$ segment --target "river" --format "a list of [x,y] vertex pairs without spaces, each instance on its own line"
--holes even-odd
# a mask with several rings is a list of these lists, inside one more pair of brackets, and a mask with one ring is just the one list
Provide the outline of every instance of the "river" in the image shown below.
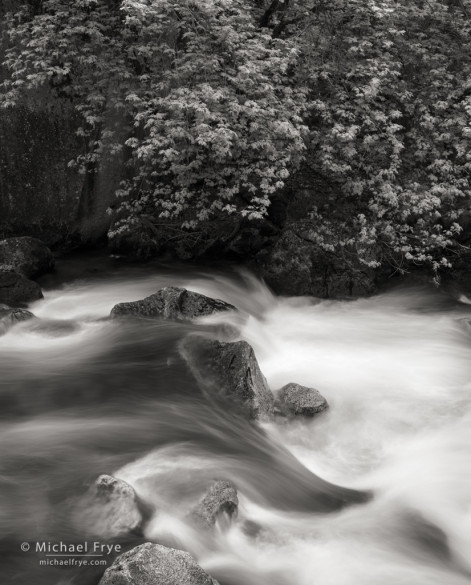
[[[131,537],[122,543],[127,549],[148,539],[191,551],[201,566],[223,585],[460,585],[471,582],[471,345],[471,306],[467,297],[456,298],[425,287],[403,287],[366,299],[343,301],[275,297],[265,285],[247,272],[236,270],[181,270],[157,265],[135,266],[92,257],[59,262],[57,273],[42,280],[45,298],[30,307],[41,320],[21,323],[0,337],[0,542],[2,583],[32,585],[91,585],[99,579],[99,570],[39,566],[37,554],[20,550],[20,543],[42,540],[71,542],[81,539],[74,518],[74,503],[100,473],[111,473],[129,482],[156,510],[143,538]],[[229,409],[209,402],[200,392],[178,353],[178,343],[185,335],[209,324],[106,320],[115,303],[140,299],[167,285],[182,286],[226,301],[240,308],[240,316],[218,315],[208,321],[215,328],[228,322],[240,328],[240,336],[253,346],[262,371],[274,391],[291,381],[317,388],[329,401],[329,410],[311,419],[280,419],[256,426],[233,416]],[[238,487],[240,502],[239,516],[230,526],[218,524],[214,538],[199,534],[185,519],[190,506],[213,477],[230,478]],[[370,496],[339,509],[323,491],[323,481]]]

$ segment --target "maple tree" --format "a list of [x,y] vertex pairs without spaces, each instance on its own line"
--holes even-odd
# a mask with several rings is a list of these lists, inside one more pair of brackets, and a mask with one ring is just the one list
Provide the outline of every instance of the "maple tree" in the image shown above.
[[52,97],[73,101],[82,122],[77,130],[87,146],[72,163],[82,173],[94,173],[107,157],[122,156],[125,162],[110,234],[115,239],[149,224],[176,218],[187,231],[210,219],[227,215],[256,220],[265,217],[273,194],[296,184],[299,166],[322,178],[330,193],[314,192],[306,217],[315,241],[327,250],[347,249],[371,268],[387,262],[401,269],[409,263],[431,263],[436,269],[449,264],[450,256],[459,244],[462,214],[468,212],[471,192],[470,173],[471,54],[469,50],[471,1],[465,0],[273,0],[269,2],[241,0],[79,0],[37,0],[9,17],[10,47],[5,60],[11,76],[3,83],[2,106],[11,107],[45,87]]

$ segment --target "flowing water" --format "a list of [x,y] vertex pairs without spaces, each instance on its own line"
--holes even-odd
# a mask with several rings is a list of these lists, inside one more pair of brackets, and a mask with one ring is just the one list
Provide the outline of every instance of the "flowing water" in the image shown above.
[[[154,511],[143,537],[130,537],[121,543],[125,549],[149,540],[188,550],[223,585],[459,585],[471,582],[471,326],[471,308],[465,297],[458,300],[426,288],[406,288],[351,302],[320,301],[312,298],[277,298],[256,278],[238,271],[184,272],[155,266],[135,267],[86,259],[59,266],[58,274],[44,281],[45,298],[31,307],[40,320],[18,324],[0,338],[0,542],[2,583],[37,585],[94,584],[101,570],[39,566],[40,555],[20,550],[20,542],[51,541],[77,542],[82,538],[76,522],[76,503],[99,473],[111,473],[129,482]],[[280,419],[257,426],[235,417],[228,405],[211,403],[198,389],[179,354],[178,343],[189,332],[216,328],[228,322],[240,328],[240,337],[253,345],[261,367],[273,391],[292,381],[318,388],[328,401],[331,409],[309,420]],[[110,321],[106,318],[116,302],[137,300],[167,285],[183,286],[237,305],[241,315],[220,314],[195,325],[158,321]],[[188,521],[188,512],[214,477],[232,480],[238,487],[240,502],[239,517],[230,524],[219,521],[214,534],[198,532]]]

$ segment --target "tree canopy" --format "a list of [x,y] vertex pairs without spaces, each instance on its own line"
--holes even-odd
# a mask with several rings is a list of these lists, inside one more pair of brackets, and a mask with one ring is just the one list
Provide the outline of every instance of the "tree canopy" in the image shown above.
[[5,61],[11,75],[3,82],[2,105],[7,108],[34,97],[40,87],[52,99],[68,100],[75,105],[80,121],[77,132],[84,140],[84,150],[71,162],[81,173],[93,173],[110,157],[120,156],[125,161],[109,236],[117,238],[144,225],[177,218],[183,228],[191,230],[199,223],[226,215],[254,219],[264,218],[274,194],[295,189],[302,176],[318,176],[306,214],[317,242],[329,250],[349,248],[369,267],[387,262],[401,269],[411,262],[429,262],[436,268],[447,264],[458,244],[471,197],[470,171],[471,105],[470,0],[138,0],[37,0],[25,3],[22,10],[8,17],[9,50]]

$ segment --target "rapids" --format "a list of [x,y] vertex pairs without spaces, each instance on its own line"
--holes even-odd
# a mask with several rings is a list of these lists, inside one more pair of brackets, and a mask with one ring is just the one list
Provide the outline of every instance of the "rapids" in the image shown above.
[[[459,585],[471,582],[471,329],[471,307],[465,296],[458,299],[428,288],[404,288],[357,301],[322,301],[311,298],[277,298],[251,274],[235,270],[181,270],[158,266],[129,266],[116,261],[90,258],[59,264],[58,273],[41,281],[46,297],[30,308],[41,320],[19,323],[0,338],[0,543],[2,583],[32,585],[96,584],[100,570],[39,566],[37,554],[20,550],[20,543],[41,540],[74,542],[81,539],[72,522],[73,502],[100,473],[111,473],[129,482],[155,510],[143,538],[132,537],[122,544],[127,549],[149,539],[192,552],[202,567],[224,585]],[[273,391],[292,381],[315,387],[328,399],[330,410],[310,420],[279,420],[257,427],[233,416],[230,411],[203,398],[178,354],[178,343],[186,333],[229,322],[240,327],[241,337],[253,346],[263,373]],[[157,321],[123,322],[106,319],[115,303],[139,299],[167,285],[182,286],[226,301],[241,309],[241,316],[214,316],[197,325]],[[239,489],[240,507],[238,519],[230,525],[220,522],[215,538],[197,532],[184,520],[190,507],[213,477],[232,479]]]

